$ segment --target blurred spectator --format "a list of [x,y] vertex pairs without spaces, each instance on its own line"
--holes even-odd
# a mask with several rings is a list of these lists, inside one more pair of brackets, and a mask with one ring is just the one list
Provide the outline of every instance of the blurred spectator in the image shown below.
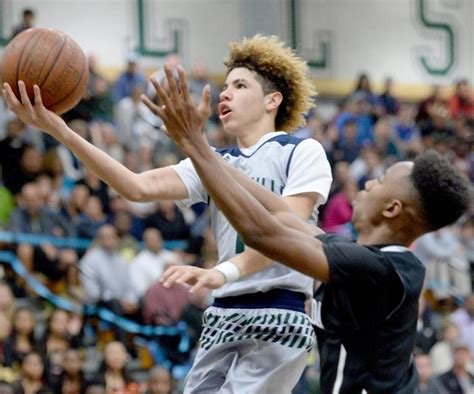
[[100,302],[119,304],[120,309],[125,312],[131,312],[136,310],[136,299],[130,279],[130,272],[129,265],[118,252],[118,238],[116,230],[113,226],[108,225],[104,225],[99,228],[96,243],[79,262],[80,268],[80,280],[81,286],[85,295],[85,302],[88,304],[96,304]]
[[377,97],[375,101],[376,103],[376,107],[380,115],[396,115],[398,111],[399,107],[399,102],[394,96],[392,92],[393,82],[392,78],[387,78],[384,83],[384,88],[382,94]]
[[81,216],[83,213],[87,204],[90,195],[89,190],[85,185],[76,185],[72,190],[68,200],[62,203],[60,214],[64,219],[68,221],[77,228],[79,225],[81,220]]
[[471,145],[467,140],[461,137],[456,137],[454,140],[452,151],[453,156],[452,158],[452,162],[472,183],[474,180],[474,153],[472,152]]
[[208,69],[206,63],[202,60],[198,60],[190,70],[190,74],[188,80],[188,85],[190,94],[192,98],[195,103],[199,104],[201,100],[203,90],[206,85],[210,85],[211,101],[211,112],[216,114],[217,106],[219,99],[219,92],[214,82],[210,79]]
[[12,357],[11,350],[12,350],[9,344],[9,339],[12,334],[12,325],[10,319],[4,314],[0,313],[0,371],[2,366],[6,367],[11,366],[12,362]]
[[[65,176],[67,180],[72,181],[78,181],[84,177],[85,170],[83,165],[75,155],[62,144],[57,147],[57,153],[61,161]],[[78,135],[87,140],[89,139],[89,132],[87,123],[84,120],[76,119],[68,123],[68,126],[78,134]]]
[[113,224],[117,232],[119,240],[118,248],[119,252],[126,261],[130,261],[134,258],[137,253],[138,247],[137,240],[131,235],[132,227],[132,218],[130,214],[126,211],[121,211],[116,213],[113,220]]
[[342,133],[340,138],[336,146],[336,151],[334,157],[336,161],[344,161],[350,163],[357,159],[360,153],[361,149],[361,145],[357,141],[357,121],[354,119],[347,119],[342,127]]
[[470,354],[469,347],[461,342],[456,344],[455,343],[453,357],[453,366],[451,370],[439,376],[439,380],[441,384],[449,394],[465,394],[472,393],[474,386],[474,376],[469,373],[467,369],[467,366],[470,360]]
[[14,196],[21,191],[24,185],[35,180],[40,175],[42,157],[40,152],[32,145],[26,145],[22,150],[21,156],[19,162],[19,167],[15,169],[15,172],[8,172],[8,177],[3,177],[4,184]]
[[454,344],[459,341],[460,337],[459,329],[455,323],[447,321],[444,326],[442,332],[441,340],[436,343],[432,348],[430,352],[430,356],[433,368],[433,373],[437,375],[447,372],[452,368],[453,364],[452,356]]
[[357,159],[352,162],[349,168],[351,178],[357,182],[359,189],[363,189],[365,187],[365,183],[369,180],[378,178],[383,176],[384,171],[385,167],[381,160],[381,156],[373,149],[368,147],[361,151],[361,153]]
[[454,225],[425,235],[419,238],[415,243],[413,250],[414,254],[424,263],[427,269],[426,276],[427,287],[433,291],[435,298],[439,299],[448,296],[454,296],[463,297],[468,295],[471,291],[469,273],[469,265],[465,251],[461,243],[458,228]]
[[132,382],[126,373],[125,368],[127,357],[127,352],[123,344],[119,342],[109,342],[104,349],[104,360],[99,374],[93,379],[93,383],[105,386],[106,393],[139,394],[139,387],[137,383]]
[[119,140],[116,128],[110,123],[102,122],[94,122],[90,125],[91,139],[93,144],[105,152],[116,160],[122,163],[124,160],[125,154],[125,150],[123,146],[119,141]]
[[173,286],[169,288],[165,288],[161,282],[155,282],[146,292],[143,297],[142,306],[143,319],[146,324],[173,326],[180,320],[183,312],[190,302],[190,294],[185,286]]
[[25,129],[25,124],[16,118],[13,118],[6,123],[6,128],[7,134],[0,142],[0,156],[1,176],[4,181],[10,179],[16,175],[19,170],[21,157],[24,149],[26,148],[27,144],[24,133]]
[[92,239],[95,238],[100,227],[107,223],[107,216],[104,212],[100,199],[96,196],[92,195],[88,197],[84,207],[83,213],[81,215],[79,219],[78,227],[78,236],[82,238]]
[[428,306],[426,300],[422,295],[419,300],[419,305],[417,327],[417,334],[415,342],[415,349],[427,354],[431,349],[437,341],[436,334],[436,329],[435,322],[433,316],[433,312],[429,305]]
[[415,361],[419,379],[418,384],[415,390],[414,394],[447,394],[446,392],[438,381],[433,375],[433,371],[430,358],[427,354],[420,354],[415,357]]
[[146,394],[172,394],[172,380],[170,372],[165,368],[158,366],[154,366],[150,371],[149,377],[148,381]]
[[[22,190],[21,198],[23,205],[17,208],[12,212],[9,225],[12,232],[54,236],[59,237],[68,237],[75,236],[76,232],[72,224],[64,220],[61,216],[42,206],[43,202],[38,197],[38,190],[36,184],[30,183],[24,186]],[[65,275],[70,266],[77,262],[77,255],[75,251],[71,249],[58,249],[50,244],[44,243],[39,246],[24,243],[18,245],[17,250],[18,256],[21,261],[29,272],[38,272],[43,274],[52,280],[59,280]]]
[[44,375],[45,367],[43,361],[38,353],[33,352],[26,355],[22,363],[21,372],[21,376],[15,387],[15,394],[28,394],[32,393],[41,394],[52,393],[51,389],[46,386],[44,380]]
[[153,144],[157,142],[159,137],[156,127],[160,127],[161,123],[157,124],[151,123],[149,119],[149,110],[141,100],[141,96],[144,92],[144,87],[141,85],[135,85],[129,95],[119,100],[115,106],[114,115],[115,122],[117,125],[120,143],[128,145],[130,150],[136,150],[140,143],[144,143]]
[[358,190],[357,184],[351,180],[347,180],[342,186],[342,190],[331,197],[326,205],[322,219],[322,228],[325,232],[341,234],[342,235],[347,234],[342,225],[348,224],[351,220],[352,216],[352,203]]
[[461,333],[461,339],[468,347],[471,353],[474,354],[474,293],[468,296],[465,301],[464,306],[460,308],[456,311],[450,316],[450,320],[456,324],[459,328]]
[[8,319],[12,318],[14,312],[15,306],[15,300],[12,292],[10,288],[7,283],[0,282],[0,315],[5,315]]
[[441,94],[441,87],[438,85],[433,85],[431,93],[429,96],[418,103],[418,110],[415,119],[417,123],[422,123],[430,120],[433,112],[437,107],[441,106],[443,107],[447,105]]
[[474,121],[474,99],[472,95],[470,85],[468,79],[462,79],[456,82],[454,95],[451,98],[449,102],[449,108],[451,118],[456,118],[461,117],[470,120]]
[[23,10],[22,15],[22,22],[18,25],[13,28],[11,39],[17,35],[25,30],[26,30],[33,27],[34,23],[35,15],[34,11],[31,9],[27,8]]
[[189,239],[190,234],[190,230],[184,219],[184,217],[180,210],[172,200],[163,200],[158,202],[156,211],[147,217],[145,219],[145,227],[152,227],[159,230],[164,240],[176,240]]
[[5,365],[14,366],[22,362],[25,357],[31,352],[36,352],[36,347],[34,335],[34,329],[36,320],[31,310],[25,307],[19,307],[15,312],[13,320],[13,329],[10,337],[5,345],[5,353],[9,358],[5,361]]
[[414,118],[415,113],[413,107],[403,104],[400,108],[395,124],[395,135],[397,144],[401,149],[405,153],[412,151],[417,153],[421,153],[422,147],[421,136]]
[[356,126],[356,140],[357,144],[362,145],[372,142],[374,138],[373,135],[373,119],[370,113],[370,106],[365,93],[357,92],[349,97],[342,113],[336,118],[336,126],[339,132],[341,143],[345,143],[345,132],[344,134],[345,125],[348,121],[355,122]]
[[356,84],[356,86],[353,92],[353,94],[359,94],[362,98],[363,96],[364,100],[368,102],[371,106],[376,104],[376,97],[372,90],[369,78],[367,74],[363,73],[361,73],[358,78]]
[[144,75],[139,71],[138,66],[138,61],[139,59],[137,54],[132,52],[127,55],[127,67],[125,71],[121,74],[119,76],[114,88],[114,99],[116,103],[125,97],[130,97],[136,87],[141,87],[143,92],[146,85],[146,81]]
[[155,281],[159,280],[162,273],[169,264],[181,264],[181,259],[177,253],[163,249],[163,241],[160,233],[157,229],[149,228],[144,231],[144,240],[145,248],[132,260],[130,268],[130,279],[139,299],[143,297],[145,293]]
[[98,178],[91,170],[85,169],[85,173],[84,178],[78,181],[77,184],[82,184],[86,186],[89,190],[91,196],[97,196],[100,200],[103,209],[107,214],[110,210],[109,208],[110,200],[107,185]]
[[81,394],[85,393],[87,384],[83,370],[82,371],[84,361],[79,350],[75,349],[67,349],[64,354],[61,375],[50,381],[49,386],[53,388],[54,392],[65,394]]
[[390,118],[383,116],[378,119],[374,126],[374,148],[380,157],[385,159],[389,164],[386,166],[389,166],[397,161],[401,160],[403,156],[398,147],[395,140],[394,135],[394,130],[391,123]]

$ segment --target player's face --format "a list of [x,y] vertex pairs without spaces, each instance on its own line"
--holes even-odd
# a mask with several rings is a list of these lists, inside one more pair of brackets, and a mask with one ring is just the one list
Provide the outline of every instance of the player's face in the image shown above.
[[405,192],[407,185],[406,178],[410,173],[412,169],[413,163],[409,162],[399,162],[387,169],[382,177],[365,182],[365,188],[358,193],[353,203],[353,222],[357,230],[366,225],[376,226],[385,220],[383,213],[389,203],[395,199],[401,199]]
[[260,122],[266,113],[263,90],[261,85],[255,78],[255,74],[251,71],[245,68],[234,68],[228,75],[222,91],[219,96],[220,102],[218,107],[219,117],[222,122],[224,130],[228,133],[236,137],[242,136],[252,130]]

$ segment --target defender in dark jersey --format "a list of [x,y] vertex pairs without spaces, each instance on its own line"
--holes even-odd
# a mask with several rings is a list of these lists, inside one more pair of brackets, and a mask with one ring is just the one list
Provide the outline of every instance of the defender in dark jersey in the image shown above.
[[[169,95],[158,88],[159,96],[166,105],[157,109],[165,124],[169,134],[190,158],[211,197],[241,236],[246,244],[269,257],[324,282],[318,291],[317,331],[322,367],[322,388],[324,393],[413,393],[417,379],[411,356],[413,349],[419,296],[421,292],[424,275],[424,267],[407,248],[419,236],[454,222],[468,209],[471,200],[468,183],[445,159],[433,152],[421,154],[415,162],[400,162],[389,168],[381,178],[369,181],[354,202],[353,222],[359,233],[357,244],[329,235],[316,235],[318,231],[296,217],[278,197],[223,163],[210,149],[201,131],[208,114],[209,91],[203,91],[203,101],[199,107],[195,106],[187,93],[187,80],[181,69],[180,75],[181,91],[175,86],[171,73],[166,74],[171,87]],[[173,281],[186,282],[190,278],[173,276]]]

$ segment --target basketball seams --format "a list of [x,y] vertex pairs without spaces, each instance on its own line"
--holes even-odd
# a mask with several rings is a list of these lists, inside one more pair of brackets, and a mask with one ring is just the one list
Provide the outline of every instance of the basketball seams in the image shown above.
[[68,37],[64,35],[63,37],[63,41],[54,61],[52,63],[49,70],[48,71],[42,82],[37,85],[40,87],[41,90],[42,87],[46,82],[55,66],[57,62],[60,57],[66,43],[68,39]]
[[30,64],[29,62],[28,68],[25,69],[24,73],[25,75],[29,75],[31,68],[35,61],[35,57],[36,53],[34,52],[37,50],[38,42],[39,44],[44,34],[42,31],[41,34],[38,34],[38,38],[35,42],[31,48],[30,52],[27,59],[25,61],[25,65],[26,67],[26,62],[31,59]]
[[70,95],[74,93],[82,81],[85,72],[87,68],[87,60],[82,50],[81,51],[83,59],[83,66],[81,72],[80,77],[77,82],[74,86],[72,90],[65,95],[64,97],[49,105],[50,108],[52,108],[56,105],[66,100]]
[[[49,70],[48,71],[42,81],[39,81],[38,86],[41,87],[49,75],[57,60],[62,50],[64,45],[64,40],[60,47],[58,54],[56,54],[56,58],[52,63]],[[44,68],[51,56],[51,55],[55,52],[51,51],[50,52],[43,63],[43,64],[39,73],[39,76],[41,76]]]
[[[18,63],[17,62],[16,75],[15,80],[17,81],[19,80],[19,76],[20,70],[25,52],[30,42],[27,42],[23,47],[20,56]],[[42,31],[41,33],[37,35],[36,40],[36,41],[30,45],[34,46],[41,36],[42,35]],[[18,89],[17,85],[16,87],[15,85],[15,89]]]

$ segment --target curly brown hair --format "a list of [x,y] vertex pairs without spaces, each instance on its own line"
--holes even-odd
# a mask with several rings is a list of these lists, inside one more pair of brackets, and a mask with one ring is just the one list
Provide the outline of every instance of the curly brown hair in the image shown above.
[[279,107],[275,121],[275,126],[277,130],[291,131],[305,124],[304,113],[314,106],[314,97],[316,92],[312,83],[307,76],[308,70],[307,63],[296,55],[292,49],[287,47],[275,36],[257,35],[251,38],[246,38],[239,42],[233,42],[229,44],[230,52],[229,57],[225,59],[224,64],[227,69],[227,74],[234,69],[242,67],[251,70],[257,74],[256,80],[261,83],[264,95],[277,91],[282,94],[283,100]]

